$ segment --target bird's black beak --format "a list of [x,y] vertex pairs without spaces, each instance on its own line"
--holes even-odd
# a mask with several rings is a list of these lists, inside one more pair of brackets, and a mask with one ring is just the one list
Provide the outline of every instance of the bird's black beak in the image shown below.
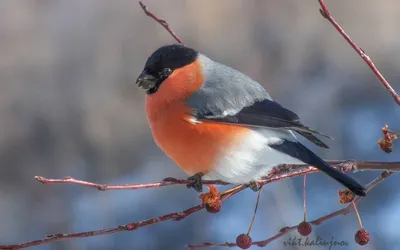
[[158,79],[152,75],[149,74],[144,70],[139,76],[136,81],[137,86],[143,89],[148,90],[155,88],[157,85]]

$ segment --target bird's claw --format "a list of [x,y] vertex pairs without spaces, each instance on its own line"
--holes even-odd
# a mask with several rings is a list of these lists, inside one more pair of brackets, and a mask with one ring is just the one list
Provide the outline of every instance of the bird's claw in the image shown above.
[[189,181],[191,181],[191,183],[187,184],[187,188],[192,188],[198,192],[202,192],[203,189],[202,188],[203,183],[202,182],[202,178],[204,174],[202,173],[198,173],[186,179]]

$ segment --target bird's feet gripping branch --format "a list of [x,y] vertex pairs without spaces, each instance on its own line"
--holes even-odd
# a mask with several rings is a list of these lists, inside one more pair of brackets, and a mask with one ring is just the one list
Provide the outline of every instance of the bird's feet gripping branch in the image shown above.
[[192,182],[188,184],[187,183],[187,188],[192,188],[198,192],[202,192],[203,189],[202,188],[203,185],[202,178],[204,175],[204,174],[200,172],[201,173],[196,173],[196,174],[186,179]]

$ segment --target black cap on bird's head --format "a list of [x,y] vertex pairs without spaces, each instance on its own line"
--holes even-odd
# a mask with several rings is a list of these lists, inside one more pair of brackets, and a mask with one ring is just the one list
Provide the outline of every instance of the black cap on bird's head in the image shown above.
[[180,44],[173,44],[169,45],[163,46],[154,51],[147,60],[143,70],[137,79],[136,84],[143,89],[147,90],[147,94],[151,94],[155,93],[164,80],[175,70],[187,65],[195,61],[199,52],[195,50]]

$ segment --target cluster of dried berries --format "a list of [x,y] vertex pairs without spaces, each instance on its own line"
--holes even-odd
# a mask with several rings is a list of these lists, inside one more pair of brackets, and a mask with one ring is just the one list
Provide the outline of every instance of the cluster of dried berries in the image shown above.
[[380,138],[377,143],[381,149],[382,150],[387,153],[391,153],[393,149],[393,140],[397,139],[397,137],[396,132],[394,132],[388,129],[388,125],[386,125],[382,128],[383,138],[384,139]]
[[209,192],[202,194],[199,196],[205,205],[207,211],[211,213],[215,213],[219,212],[222,207],[222,203],[220,195],[218,189],[212,185],[207,185],[209,189]]
[[349,190],[347,189],[343,189],[345,190],[339,190],[338,193],[340,197],[340,203],[345,204],[345,203],[349,203],[353,201],[355,197],[355,194]]

